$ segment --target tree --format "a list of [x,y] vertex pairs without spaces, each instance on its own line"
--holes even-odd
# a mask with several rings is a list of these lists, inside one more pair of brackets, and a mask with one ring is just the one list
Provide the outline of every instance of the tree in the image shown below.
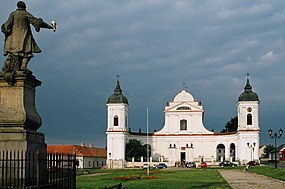
[[267,145],[264,151],[265,153],[265,158],[269,158],[269,154],[272,152],[275,152],[275,147],[273,145],[269,144],[270,145]]
[[[131,160],[134,156],[135,161],[140,161],[141,156],[142,157],[146,158],[147,156],[147,144],[142,145],[141,141],[139,141],[135,139],[130,139],[128,143],[126,145],[126,158],[127,160]],[[149,154],[150,156],[151,149],[149,144]]]
[[226,123],[225,127],[226,128],[221,131],[222,132],[232,132],[237,131],[238,125],[238,118],[237,116],[232,118],[231,119],[231,120]]

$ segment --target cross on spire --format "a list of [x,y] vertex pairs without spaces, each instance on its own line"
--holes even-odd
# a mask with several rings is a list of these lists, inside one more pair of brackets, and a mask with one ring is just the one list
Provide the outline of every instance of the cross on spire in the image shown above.
[[185,82],[182,83],[183,87],[183,90],[187,90],[187,86],[186,86]]

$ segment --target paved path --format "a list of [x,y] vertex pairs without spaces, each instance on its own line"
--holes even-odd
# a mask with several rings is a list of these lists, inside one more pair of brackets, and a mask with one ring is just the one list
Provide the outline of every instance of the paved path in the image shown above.
[[236,170],[228,170],[220,169],[219,171],[220,173],[233,189],[270,189],[268,188],[277,189],[285,189],[285,182],[274,179],[269,178],[265,176],[256,174],[257,173],[251,173],[246,171]]

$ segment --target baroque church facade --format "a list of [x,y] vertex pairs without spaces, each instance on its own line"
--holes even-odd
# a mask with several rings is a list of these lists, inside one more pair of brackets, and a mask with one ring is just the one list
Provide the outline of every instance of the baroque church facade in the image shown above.
[[129,165],[126,161],[125,154],[126,145],[130,139],[135,139],[151,146],[151,156],[150,161],[155,162],[164,162],[169,166],[173,166],[178,162],[191,162],[189,161],[201,162],[205,161],[209,164],[215,165],[224,160],[228,160],[242,164],[246,164],[249,161],[259,159],[259,135],[260,131],[259,124],[259,102],[258,95],[253,91],[248,78],[244,90],[238,99],[237,105],[238,127],[237,131],[233,132],[219,133],[210,131],[205,128],[203,124],[203,118],[204,112],[203,107],[200,102],[196,100],[189,92],[184,89],[174,96],[172,101],[168,102],[164,109],[165,120],[163,128],[157,132],[151,133],[131,132],[128,125],[128,109],[129,105],[128,100],[123,94],[118,80],[113,94],[108,99],[107,104],[107,164],[108,168],[123,168]]

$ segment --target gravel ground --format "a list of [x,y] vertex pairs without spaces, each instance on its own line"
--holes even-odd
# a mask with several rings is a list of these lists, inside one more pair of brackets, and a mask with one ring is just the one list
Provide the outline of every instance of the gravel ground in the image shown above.
[[251,173],[246,171],[234,170],[226,170],[220,169],[219,171],[220,173],[233,189],[270,189],[268,188],[277,189],[285,189],[285,182],[274,179],[261,175],[259,175],[255,173]]

